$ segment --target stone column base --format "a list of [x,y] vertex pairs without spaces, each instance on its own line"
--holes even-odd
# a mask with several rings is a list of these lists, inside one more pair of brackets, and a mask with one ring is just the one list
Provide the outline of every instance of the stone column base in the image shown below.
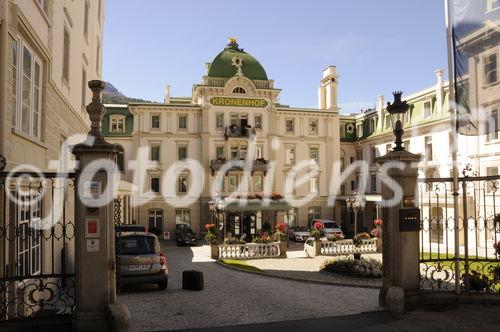
[[79,311],[73,314],[73,321],[72,323],[73,327],[73,331],[82,332],[86,332],[105,331],[109,330],[108,314],[104,310],[101,312],[85,312]]

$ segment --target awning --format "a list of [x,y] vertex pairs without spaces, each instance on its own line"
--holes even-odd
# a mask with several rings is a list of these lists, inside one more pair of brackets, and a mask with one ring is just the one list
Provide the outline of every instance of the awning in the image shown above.
[[242,199],[233,199],[235,200],[226,201],[225,205],[227,212],[235,212],[258,211],[260,210],[265,211],[285,211],[290,209],[293,207],[285,200],[272,200],[265,204],[262,200],[258,199],[240,200]]

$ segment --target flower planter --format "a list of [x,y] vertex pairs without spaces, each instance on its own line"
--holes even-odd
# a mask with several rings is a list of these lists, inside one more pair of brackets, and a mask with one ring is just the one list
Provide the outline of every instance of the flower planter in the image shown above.
[[219,259],[219,249],[218,245],[212,244],[211,246],[210,244],[211,254],[211,258],[213,259],[217,259],[215,260]]

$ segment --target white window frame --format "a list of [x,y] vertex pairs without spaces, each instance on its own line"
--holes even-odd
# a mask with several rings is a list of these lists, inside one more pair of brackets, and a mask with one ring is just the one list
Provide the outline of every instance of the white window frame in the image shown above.
[[[432,100],[425,100],[423,104],[424,118],[427,119],[431,118],[433,115],[432,104]],[[428,113],[426,111],[426,104],[429,104]]]
[[[257,129],[261,130],[263,126],[263,115],[259,113],[254,115],[254,128]],[[260,121],[257,120],[259,117]],[[260,125],[257,125],[258,124]]]
[[[153,113],[151,114],[150,115],[150,129],[156,131],[161,130],[161,115],[157,113]],[[157,116],[158,118],[158,127],[154,127],[153,124],[153,118]]]
[[[188,143],[177,143],[177,160],[180,161],[184,161],[188,159],[189,152],[188,149]],[[181,159],[180,160],[179,149],[181,148],[185,148],[186,154],[185,158]]]
[[[486,142],[493,142],[498,140],[499,138],[499,134],[498,129],[500,129],[500,114],[499,110],[495,109],[493,109],[487,112],[486,122],[486,126],[488,132],[489,131],[490,132],[486,134]],[[496,118],[494,121],[493,118],[493,113],[496,113]],[[496,128],[490,128],[491,124],[492,125]],[[493,124],[490,122],[494,122]]]
[[41,231],[35,228],[28,232],[28,228],[32,228],[33,225],[37,225],[41,226],[41,206],[40,195],[31,190],[29,194],[22,194],[19,196],[20,202],[17,206],[16,224],[20,232],[16,242],[16,258],[18,266],[17,272],[19,276],[34,275],[41,273]]
[[[187,174],[179,174],[177,177],[177,193],[181,193],[184,194],[188,192],[189,188],[189,178]],[[185,181],[184,186],[185,184],[185,188],[182,187],[183,184],[181,180],[184,179]]]
[[[220,112],[219,112],[215,114],[215,125],[216,129],[223,129],[224,127],[224,113]],[[219,120],[221,120],[220,126],[219,124]]]
[[[125,122],[126,117],[125,115],[115,114],[109,116],[109,132],[112,133],[125,133],[126,131],[126,120]],[[114,125],[116,125],[116,129],[114,129]],[[120,128],[120,124],[121,126],[121,131]]]
[[[179,209],[175,209],[175,215],[174,217],[175,225],[180,224],[186,224],[191,225],[191,211],[190,209],[182,208],[177,208]],[[181,220],[178,220],[178,216],[179,218]]]
[[[483,82],[484,86],[494,85],[495,84],[499,82],[499,72],[498,68],[499,62],[498,51],[496,50],[492,52],[483,56],[482,58],[483,64],[482,68],[483,72]],[[486,70],[487,62],[486,62],[488,58],[494,55],[496,59],[495,64],[496,81],[488,82],[487,80],[488,74],[487,76]]]
[[[42,61],[30,47],[21,39],[16,39],[17,49],[17,65],[16,82],[12,82],[15,86],[15,105],[13,105],[15,112],[15,122],[14,127],[17,131],[36,139],[41,140],[41,130],[43,83],[44,70]],[[23,90],[22,88],[25,77],[23,70],[24,60],[24,48],[28,51],[31,56],[31,63],[29,83],[30,87],[29,94],[29,105],[25,105],[23,102]],[[27,131],[23,130],[23,106],[27,106],[29,119]],[[35,69],[38,64],[39,71],[38,84],[35,84]],[[35,105],[35,90],[38,90],[38,105]],[[35,115],[37,116],[36,123],[36,130],[33,124],[35,121]]]
[[[319,166],[319,160],[320,150],[319,146],[309,146],[309,159],[314,160]],[[311,154],[313,150],[316,150],[316,158],[313,158],[311,155]]]
[[314,176],[309,178],[309,192],[312,193],[319,193],[319,178],[318,176]]
[[[149,161],[151,162],[155,162],[160,163],[161,161],[161,144],[159,143],[152,143],[150,144],[149,155]],[[153,158],[153,148],[157,148],[158,150],[158,160],[154,159]]]

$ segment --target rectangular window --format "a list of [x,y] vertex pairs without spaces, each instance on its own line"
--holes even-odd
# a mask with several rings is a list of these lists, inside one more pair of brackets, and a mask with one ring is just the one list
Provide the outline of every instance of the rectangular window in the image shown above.
[[216,146],[216,158],[219,159],[225,159],[224,146],[222,145],[218,145],[220,146]]
[[359,138],[363,137],[363,125],[361,124],[357,124],[356,127],[357,137]]
[[388,114],[386,114],[385,117],[384,121],[385,123],[385,129],[387,129],[391,127],[390,115]]
[[377,150],[376,146],[371,146],[371,159],[372,163],[375,163],[375,159],[377,158]]
[[[488,180],[486,183],[486,192],[489,193],[500,189],[500,187],[498,181],[499,180]],[[498,175],[498,167],[496,166],[492,166],[494,167],[487,167],[486,170],[486,175],[489,176],[494,176]]]
[[257,175],[253,177],[254,181],[254,191],[259,192],[263,191],[263,176],[261,175]]
[[178,129],[187,129],[187,115],[179,115],[178,118]]
[[309,147],[309,157],[310,159],[315,161],[318,165],[319,163],[319,148],[317,147]]
[[318,132],[318,120],[316,119],[309,119],[309,133],[312,134],[316,135]]
[[238,114],[234,114],[234,113],[230,115],[230,125],[235,125],[237,126],[239,124],[238,119]]
[[432,102],[428,101],[424,103],[424,117],[427,118],[428,118],[432,116],[432,112],[431,103]]
[[151,209],[153,210],[149,210],[149,231],[160,231],[160,233],[163,229],[163,210],[161,209]]
[[245,159],[247,154],[247,146],[245,145],[241,145],[239,148],[239,158],[241,159]]
[[63,39],[63,73],[62,71],[63,79],[67,82],[69,82],[70,66],[70,35],[68,30],[64,26]]
[[17,58],[15,62],[19,68],[16,76],[21,78],[20,86],[21,90],[15,89],[16,94],[15,103],[20,103],[20,105],[16,105],[15,127],[24,133],[35,138],[40,138],[41,114],[41,109],[42,73],[43,73],[41,61],[36,56],[26,45],[22,45],[22,54],[16,52]]
[[186,175],[179,175],[177,179],[177,192],[180,193],[187,193],[188,189],[188,179]]
[[86,38],[88,35],[88,29],[89,11],[89,3],[87,0],[85,1],[84,14],[84,34]]
[[238,159],[238,147],[236,146],[231,146],[230,151],[231,160],[232,159]]
[[263,146],[261,145],[257,145],[259,146],[256,146],[255,154],[255,158],[257,159],[261,159],[264,158],[263,155]]
[[345,184],[341,184],[340,189],[340,195],[346,195],[346,186]]
[[125,131],[125,117],[123,116],[110,116],[110,132],[115,133],[124,133]]
[[498,139],[499,123],[499,117],[498,110],[492,110],[487,117],[486,122],[486,141],[491,141],[496,140]]
[[425,139],[425,154],[428,162],[433,160],[433,154],[432,137],[430,136],[426,136]]
[[238,186],[238,177],[235,175],[229,175],[228,178],[228,192],[232,192],[236,191],[236,190]]
[[342,156],[340,158],[340,171],[343,172],[344,172],[345,168],[345,158],[346,157]]
[[484,77],[485,83],[486,85],[496,83],[498,79],[497,70],[497,55],[498,54],[495,53],[488,55],[483,58],[484,62]]
[[287,119],[285,120],[286,126],[286,132],[289,133],[293,133],[294,131],[294,119]]
[[377,192],[377,178],[376,174],[372,174],[371,177],[371,191],[374,192],[372,193]]
[[318,193],[319,190],[318,185],[319,184],[318,177],[311,177],[309,183],[309,189],[310,193]]
[[159,129],[160,127],[160,115],[152,115],[151,118],[151,128],[154,129]]
[[287,165],[291,165],[295,164],[295,146],[287,145],[285,151],[285,162]]
[[355,180],[351,180],[351,190],[356,190],[357,188],[357,184]]
[[224,126],[224,113],[217,113],[216,116],[216,128],[223,128]]
[[191,221],[190,214],[190,210],[188,209],[176,209],[175,212],[175,220],[176,226],[179,225],[185,225],[190,226]]
[[153,161],[160,162],[160,145],[152,145],[150,148],[150,161]]
[[41,203],[39,195],[35,194],[23,194],[19,196],[19,202],[16,217],[17,227],[17,231],[18,236],[16,236],[17,242],[17,272],[19,276],[23,276],[31,274],[36,274],[40,272],[41,250],[41,232],[36,226],[41,227]]
[[178,146],[178,160],[181,161],[186,160],[187,158],[187,146]]
[[284,216],[284,223],[289,227],[291,227],[298,226],[298,222],[297,215],[298,217],[297,208],[293,208],[288,210],[287,210],[285,215]]
[[86,101],[87,85],[87,74],[85,70],[86,69],[82,69],[82,86],[81,95],[82,93],[81,100],[81,105],[82,109],[85,109],[86,105]]
[[262,115],[258,114],[254,116],[254,128],[258,129],[262,129]]
[[159,193],[160,191],[160,178],[158,177],[152,177],[151,180],[151,192],[155,193]]

